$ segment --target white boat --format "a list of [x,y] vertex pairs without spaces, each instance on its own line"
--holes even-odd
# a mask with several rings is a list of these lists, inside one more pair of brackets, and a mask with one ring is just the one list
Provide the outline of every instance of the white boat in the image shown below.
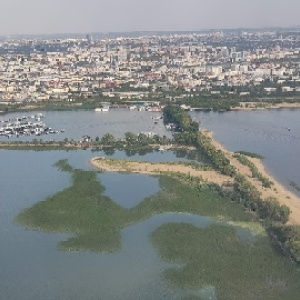
[[151,118],[155,121],[157,121],[163,118],[161,117],[163,116],[152,116]]
[[100,108],[95,108],[95,111],[98,112],[108,112],[109,111],[109,107],[102,107]]

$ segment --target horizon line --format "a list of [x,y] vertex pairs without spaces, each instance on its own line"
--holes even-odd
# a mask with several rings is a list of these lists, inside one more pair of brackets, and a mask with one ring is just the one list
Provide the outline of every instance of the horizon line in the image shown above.
[[300,25],[293,26],[273,26],[251,27],[242,27],[222,28],[218,28],[196,29],[191,29],[183,30],[185,29],[175,30],[165,30],[161,29],[157,30],[137,30],[115,31],[96,31],[74,32],[64,32],[42,33],[6,33],[8,34],[0,33],[0,37],[19,36],[36,36],[59,35],[75,35],[98,34],[110,34],[133,33],[163,33],[186,32],[184,33],[193,32],[199,32],[222,31],[227,31],[250,30],[257,30],[255,31],[262,30],[284,30],[295,29],[300,30]]

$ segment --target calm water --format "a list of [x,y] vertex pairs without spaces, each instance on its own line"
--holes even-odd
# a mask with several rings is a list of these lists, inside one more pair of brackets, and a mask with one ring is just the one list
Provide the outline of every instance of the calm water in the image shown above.
[[[63,252],[57,251],[57,243],[67,236],[60,234],[47,234],[36,231],[27,230],[13,222],[16,215],[21,211],[70,185],[70,175],[59,171],[52,165],[60,159],[68,159],[72,167],[84,169],[91,169],[88,160],[96,155],[91,151],[20,151],[0,150],[1,163],[0,174],[0,239],[1,243],[0,252],[0,299],[10,300],[15,299],[33,300],[48,299],[156,299],[162,298],[167,299],[180,299],[184,292],[167,286],[161,279],[161,275],[164,269],[173,265],[162,262],[159,258],[157,251],[153,248],[148,238],[151,233],[163,223],[176,221],[191,222],[199,226],[208,226],[212,221],[208,218],[183,214],[163,214],[122,230],[122,248],[120,252],[111,254],[103,253],[89,253]],[[97,175],[106,189],[105,194],[124,207],[133,207],[145,198],[160,190],[158,178],[143,175],[107,173]],[[144,160],[165,161],[175,161],[179,159],[171,152],[160,153],[154,152],[140,158]],[[115,157],[125,157],[124,153],[116,152]],[[101,156],[106,155],[100,151]]]
[[[161,261],[157,252],[149,241],[149,235],[162,224],[169,222],[188,222],[204,228],[213,223],[210,218],[185,214],[179,214],[169,213],[158,215],[138,224],[125,228],[122,232],[122,251],[115,253],[61,252],[57,250],[57,243],[67,237],[62,234],[48,234],[36,231],[27,230],[13,221],[15,216],[21,211],[70,185],[70,175],[59,171],[52,165],[60,159],[68,159],[72,166],[87,170],[91,169],[88,160],[94,156],[94,152],[81,150],[75,151],[22,151],[0,150],[1,163],[0,174],[1,178],[0,185],[0,238],[1,242],[0,253],[0,299],[10,300],[15,299],[34,300],[47,299],[137,299],[180,299],[190,293],[169,286],[161,279],[162,271],[174,265]],[[105,194],[121,205],[128,208],[135,206],[146,197],[160,191],[158,178],[133,174],[101,173],[97,176],[106,189]],[[161,161],[175,161],[179,159],[172,153],[159,153],[160,160],[156,153],[144,155],[142,159]],[[247,240],[252,237],[249,231],[236,227],[237,234],[243,239]],[[204,291],[205,295],[211,296],[209,291]]]
[[[162,271],[173,266],[160,260],[157,252],[152,246],[148,238],[151,233],[163,223],[179,221],[189,222],[202,227],[209,226],[212,221],[208,218],[183,214],[163,214],[122,230],[122,250],[117,253],[57,252],[57,243],[66,237],[60,234],[47,234],[36,231],[27,230],[13,222],[14,217],[21,211],[69,186],[70,182],[69,174],[57,170],[52,164],[61,159],[68,159],[72,166],[83,169],[92,169],[88,162],[93,156],[105,156],[105,152],[77,151],[18,151],[0,150],[1,167],[0,174],[0,299],[10,300],[71,299],[179,299],[190,294],[166,285],[161,278]],[[232,151],[242,150],[255,152],[265,156],[265,162],[269,170],[278,178],[287,183],[290,179],[300,184],[298,152],[300,140],[300,130],[299,111],[276,111],[233,112],[225,113],[192,113],[192,117],[201,120],[203,127],[215,131],[215,138]],[[131,175],[103,173],[98,177],[106,189],[106,194],[119,204],[128,207],[134,206],[147,197],[159,190],[158,178],[141,175]],[[87,129],[96,127],[94,134],[108,131],[98,125],[92,125],[91,118],[94,112],[58,112],[48,114],[53,116],[54,123],[72,133],[74,139],[84,134],[91,134]],[[104,121],[102,116],[95,115],[96,120],[114,123],[109,131],[117,136],[131,130],[135,120],[127,120],[122,114],[116,113],[123,121],[117,119]],[[162,161],[175,161],[180,159],[172,152],[155,152],[141,156],[135,154],[130,158],[143,160]],[[149,114],[144,113],[145,119],[139,122],[149,129],[153,125]],[[115,151],[113,158],[126,158],[125,152]],[[236,232],[242,237],[246,235],[240,227]],[[68,118],[74,122],[68,125],[64,123]],[[137,116],[143,116],[143,112],[135,112]]]
[[300,196],[300,193],[288,185],[292,180],[300,186],[300,161],[299,157],[300,153],[300,110],[293,110],[284,109],[280,110],[235,111],[222,113],[210,112],[195,112],[191,113],[192,119],[201,120],[201,127],[213,131],[215,139],[219,141],[231,151],[247,151],[257,153],[265,157],[264,162],[269,172],[277,179],[283,183],[287,188]]
[[[111,133],[117,138],[124,138],[124,132],[132,132],[137,134],[141,132],[153,132],[161,136],[165,135],[170,137],[171,133],[164,128],[162,120],[159,120],[156,125],[151,117],[159,116],[162,114],[158,112],[138,111],[131,111],[128,109],[112,109],[108,112],[96,112],[92,110],[88,111],[50,112],[42,112],[46,117],[41,119],[46,125],[56,131],[65,130],[57,134],[52,134],[37,136],[20,137],[12,136],[10,140],[30,141],[35,138],[45,140],[54,140],[58,141],[66,139],[65,138],[77,140],[81,139],[83,135],[88,135],[95,140],[97,136],[101,138],[105,133]],[[10,122],[14,124],[14,119],[37,114],[41,112],[32,112],[30,113],[15,113],[4,115],[0,115],[0,121],[11,120]],[[9,138],[0,136],[0,141],[5,141]],[[2,122],[0,123],[0,127],[6,124]],[[29,120],[34,123],[34,118]]]

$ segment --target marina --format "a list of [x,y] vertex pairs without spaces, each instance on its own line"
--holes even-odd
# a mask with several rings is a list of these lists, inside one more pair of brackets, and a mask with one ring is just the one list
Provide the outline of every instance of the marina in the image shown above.
[[10,130],[5,133],[8,124],[15,125],[16,119],[20,119],[20,113],[13,113],[0,116],[0,126],[2,129],[2,134],[0,134],[0,141],[19,141],[30,142],[38,136],[38,140],[46,141],[50,139],[57,141],[69,140],[80,141],[84,135],[90,136],[93,141],[97,137],[101,138],[106,133],[111,133],[117,139],[123,139],[125,132],[132,132],[136,134],[143,132],[152,132],[160,136],[164,136],[171,137],[172,133],[166,129],[161,119],[155,124],[151,116],[157,116],[157,113],[135,110],[131,111],[126,108],[110,108],[108,112],[98,112],[94,110],[56,111],[40,111],[35,113],[34,116],[41,114],[46,117],[41,117],[39,122],[29,114],[29,118],[21,121],[26,122],[37,123],[42,122],[41,127],[41,133],[36,134],[35,129],[30,130],[33,132],[26,135],[18,135],[14,132]]
[[12,118],[1,120],[0,129],[0,135],[9,138],[13,136],[19,137],[22,136],[39,136],[49,134],[53,134],[62,132],[66,131],[64,129],[60,130],[54,130],[50,127],[44,122],[45,115],[41,113],[37,113],[39,114],[34,115]]

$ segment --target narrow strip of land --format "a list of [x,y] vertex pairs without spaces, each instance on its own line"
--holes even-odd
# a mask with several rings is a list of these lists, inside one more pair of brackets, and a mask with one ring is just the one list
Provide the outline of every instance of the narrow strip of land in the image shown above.
[[174,173],[182,173],[189,174],[196,177],[201,177],[204,181],[217,183],[219,185],[225,184],[229,182],[233,182],[233,180],[230,176],[223,175],[216,171],[211,170],[207,171],[195,169],[190,166],[180,164],[156,163],[135,161],[117,160],[112,160],[106,159],[102,157],[95,157],[90,161],[92,165],[102,170],[107,171],[127,172],[149,174],[156,175],[169,172]]
[[278,200],[281,205],[285,205],[290,208],[291,212],[289,219],[289,223],[293,225],[300,225],[300,198],[296,195],[288,190],[273,177],[268,173],[265,167],[260,159],[248,157],[247,158],[254,163],[260,173],[274,183],[270,188],[264,188],[261,182],[257,179],[252,177],[252,173],[250,169],[246,166],[241,163],[235,158],[233,153],[229,151],[222,145],[218,142],[212,138],[212,132],[202,132],[207,135],[211,138],[211,142],[217,150],[221,150],[230,161],[231,165],[232,165],[238,170],[240,174],[244,175],[257,189],[261,194],[263,199],[270,197],[274,197]]
[[274,103],[276,104],[269,102],[242,102],[241,101],[240,106],[230,108],[232,109],[230,110],[248,110],[267,109],[286,109],[284,108],[293,109],[299,109],[300,107],[300,103],[298,102],[294,102],[292,103],[288,102]]
[[[105,171],[130,172],[147,174],[151,174],[155,175],[168,172],[189,174],[192,176],[201,177],[203,181],[213,182],[221,186],[221,185],[234,182],[230,176],[223,175],[216,171],[210,170],[199,170],[182,164],[170,163],[156,163],[135,161],[119,160],[112,160],[101,157],[95,157],[90,161],[93,166]],[[290,208],[291,212],[289,220],[289,224],[296,225],[300,225],[300,198],[288,190],[271,176],[267,171],[260,159],[248,157],[249,160],[253,162],[261,174],[273,182],[272,186],[268,188],[263,187],[262,183],[257,179],[252,177],[252,173],[249,167],[242,164],[234,157],[234,153],[230,152],[222,145],[212,138],[212,132],[204,131],[203,129],[202,133],[209,137],[213,146],[218,150],[221,150],[230,161],[231,165],[234,166],[239,173],[247,178],[251,183],[261,194],[262,199],[265,199],[269,197],[275,197],[281,205],[285,205]]]

